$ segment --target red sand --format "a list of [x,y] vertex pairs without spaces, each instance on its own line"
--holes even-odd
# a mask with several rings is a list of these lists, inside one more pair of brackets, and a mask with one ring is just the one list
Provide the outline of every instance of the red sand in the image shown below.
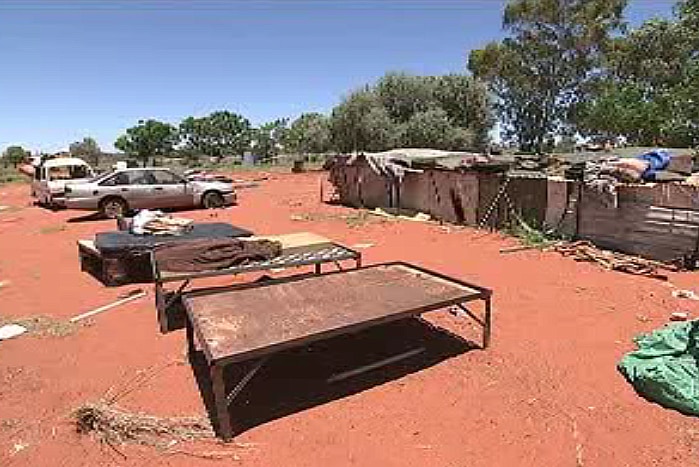
[[[699,312],[697,302],[673,298],[668,283],[609,271],[536,250],[501,255],[498,250],[515,242],[496,234],[410,222],[376,222],[357,227],[337,216],[358,211],[318,203],[319,174],[275,175],[259,187],[240,191],[240,206],[222,211],[188,211],[179,215],[204,220],[212,217],[252,229],[261,235],[310,230],[347,244],[374,243],[363,251],[366,263],[404,259],[495,289],[493,346],[487,351],[471,351],[402,378],[252,428],[236,439],[250,446],[194,445],[199,451],[234,450],[241,465],[260,466],[368,465],[395,466],[685,466],[699,464],[695,449],[699,436],[695,420],[639,398],[614,368],[622,354],[632,348],[631,337],[664,324],[673,311]],[[93,324],[66,338],[25,336],[0,343],[0,466],[113,465],[208,465],[216,462],[179,454],[165,455],[150,447],[120,446],[126,459],[88,437],[76,434],[66,415],[77,405],[100,398],[111,386],[122,384],[141,370],[158,369],[154,377],[120,402],[132,410],[165,415],[204,414],[204,408],[189,366],[183,362],[184,338],[182,331],[164,335],[158,333],[150,287],[148,297],[97,316]],[[0,186],[0,204],[22,208],[0,212],[0,278],[10,284],[0,289],[0,314],[6,316],[48,315],[66,318],[115,300],[119,294],[136,287],[106,288],[79,270],[75,241],[113,227],[113,221],[65,222],[83,213],[71,211],[52,212],[31,206],[26,185]],[[694,286],[696,274],[672,274],[669,283],[681,288]]]

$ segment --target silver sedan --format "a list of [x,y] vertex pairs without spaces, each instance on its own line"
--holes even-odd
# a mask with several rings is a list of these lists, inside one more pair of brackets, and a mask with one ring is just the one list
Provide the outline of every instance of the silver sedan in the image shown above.
[[236,203],[236,195],[232,182],[218,180],[206,181],[185,179],[167,169],[159,168],[134,168],[113,171],[86,182],[67,185],[65,191],[65,206],[70,209],[92,210],[99,211],[108,218],[116,218],[126,215],[129,210],[136,209],[184,208],[193,207],[215,208]]

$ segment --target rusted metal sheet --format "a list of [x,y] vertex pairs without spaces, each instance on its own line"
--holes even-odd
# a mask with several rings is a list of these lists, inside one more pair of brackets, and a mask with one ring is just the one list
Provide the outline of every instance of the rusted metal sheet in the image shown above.
[[[546,210],[548,198],[548,179],[544,177],[513,177],[509,179],[508,188],[508,195],[511,201],[513,210],[526,222],[530,225],[537,227],[542,225],[545,219]],[[501,226],[506,225],[511,219],[505,219],[505,222],[500,222]]]
[[362,159],[358,163],[358,180],[359,202],[362,207],[371,209],[379,207],[390,207],[393,205],[392,198],[392,181],[389,177],[376,173],[369,165],[366,161]]
[[506,179],[504,175],[484,173],[486,174],[477,174],[478,178],[478,203],[476,213],[477,225],[480,227],[499,228],[506,224],[506,220],[509,219],[509,211],[507,201],[501,196],[499,196],[502,186]]
[[[547,195],[546,212],[544,218],[544,224],[547,228],[558,229],[562,229],[565,217],[569,215],[567,211],[571,191],[574,187],[574,183],[569,180],[554,178],[549,178],[547,184]],[[575,218],[574,213],[570,217]]]
[[395,263],[342,272],[275,282],[269,285],[223,291],[196,292],[186,295],[183,300],[191,321],[209,361],[225,360],[229,362],[246,360],[347,332],[352,332],[371,326],[474,299],[485,299],[489,297],[489,291],[402,263]]
[[[630,197],[629,193],[648,195],[652,195],[654,190],[625,190],[625,195],[615,207],[604,202],[602,196],[594,190],[584,189],[580,208],[578,237],[591,241],[601,247],[639,255],[652,259],[668,261],[690,256],[696,253],[697,241],[699,234],[699,211],[690,209],[670,208],[646,204],[649,198],[641,200],[639,196]],[[684,204],[682,197],[679,204]]]
[[400,187],[400,207],[406,209],[431,214],[430,209],[430,205],[431,193],[429,188],[430,184],[430,180],[425,176],[424,172],[411,172],[405,174]]
[[359,159],[353,165],[341,164],[334,165],[330,171],[330,180],[336,190],[340,203],[355,207],[373,208],[380,207],[392,207],[393,203],[392,188],[392,182],[390,178],[375,172],[364,159]]
[[430,208],[429,212],[434,218],[457,224],[475,225],[475,208],[477,201],[477,194],[478,186],[477,177],[472,174],[465,174],[453,171],[435,170],[430,170],[425,172],[430,182]]
[[688,209],[699,210],[699,187],[692,186],[679,183],[659,183],[655,184],[637,184],[621,185],[617,187],[618,199],[620,206],[629,203],[634,203],[676,209]]

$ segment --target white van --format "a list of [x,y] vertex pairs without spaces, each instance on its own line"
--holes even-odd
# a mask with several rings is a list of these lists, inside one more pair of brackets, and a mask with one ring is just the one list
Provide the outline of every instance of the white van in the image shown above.
[[36,199],[38,204],[53,207],[61,207],[65,205],[65,185],[69,183],[78,183],[90,180],[95,177],[94,172],[90,165],[83,160],[78,158],[68,157],[60,157],[47,160],[35,167],[35,172],[34,179],[32,183],[32,196]]

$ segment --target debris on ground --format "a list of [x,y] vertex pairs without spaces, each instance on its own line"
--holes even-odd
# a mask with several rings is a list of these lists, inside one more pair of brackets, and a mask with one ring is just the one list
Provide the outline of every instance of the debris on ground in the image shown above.
[[617,367],[640,395],[651,401],[687,414],[699,415],[699,387],[696,383],[699,378],[699,321],[675,322],[649,333],[638,336],[634,339],[638,348],[624,356]]
[[352,248],[359,249],[367,249],[372,247],[376,245],[373,243],[360,243],[352,245]]
[[120,299],[126,298],[145,293],[143,289],[139,288],[135,289],[133,289],[125,292],[118,295],[117,298]]
[[237,183],[233,185],[233,188],[237,190],[242,189],[255,188],[260,186],[259,183],[251,182],[247,182],[249,183]]
[[673,312],[670,316],[670,320],[673,321],[687,321],[689,318],[689,314],[685,312]]
[[209,420],[203,417],[163,417],[131,412],[114,405],[103,402],[87,403],[76,409],[72,414],[78,433],[94,435],[97,439],[110,445],[130,443],[163,447],[167,447],[170,441],[188,441],[202,439],[213,439],[214,435]]
[[8,286],[10,283],[11,282],[7,280],[4,280],[0,281],[0,289],[1,289]]
[[359,210],[359,211],[346,214],[329,214],[314,212],[295,214],[290,216],[291,221],[306,222],[315,222],[337,220],[341,220],[345,222],[349,228],[353,228],[360,227],[369,224],[379,222],[388,222],[388,219],[377,219],[371,215],[374,212]]
[[20,441],[15,443],[14,442],[12,450],[10,452],[10,456],[13,456],[29,447],[29,444],[25,442]]
[[50,225],[52,226],[48,226],[40,228],[39,231],[40,234],[52,234],[65,231],[68,228],[64,225]]
[[23,326],[16,324],[9,324],[0,326],[0,341],[9,339],[15,337],[19,336],[27,332],[27,328]]
[[407,210],[389,209],[376,208],[371,211],[370,210],[371,214],[394,219],[406,220],[410,221],[419,222],[428,222],[432,219],[430,215],[422,212],[411,212]]
[[679,290],[674,290],[672,293],[673,297],[678,298],[682,298],[694,300],[699,300],[699,295],[698,295],[694,292],[690,290],[686,290],[678,289]]
[[502,248],[498,251],[502,254],[538,249],[541,250],[552,245],[549,243],[540,244],[536,245],[536,244],[521,245],[510,247]]
[[223,174],[196,169],[191,169],[184,172],[185,176],[189,181],[219,182],[228,183],[233,181],[227,176]]
[[23,208],[19,206],[14,206],[0,205],[0,213],[15,213],[23,210]]
[[609,270],[621,271],[626,273],[656,278],[667,279],[659,270],[676,271],[680,270],[676,265],[668,264],[639,257],[600,249],[588,241],[577,241],[575,242],[560,242],[553,245],[548,249],[558,252],[564,256],[573,257],[574,260],[579,261],[594,262]]
[[26,328],[29,334],[41,337],[63,337],[71,335],[81,327],[82,325],[42,315],[35,316],[14,318],[6,317],[0,317],[0,325],[11,324],[15,324]]
[[116,307],[141,298],[145,296],[146,292],[140,289],[134,293],[128,294],[127,296],[109,304],[100,307],[95,309],[75,316],[70,319],[70,323],[74,323],[95,315],[109,310]]

